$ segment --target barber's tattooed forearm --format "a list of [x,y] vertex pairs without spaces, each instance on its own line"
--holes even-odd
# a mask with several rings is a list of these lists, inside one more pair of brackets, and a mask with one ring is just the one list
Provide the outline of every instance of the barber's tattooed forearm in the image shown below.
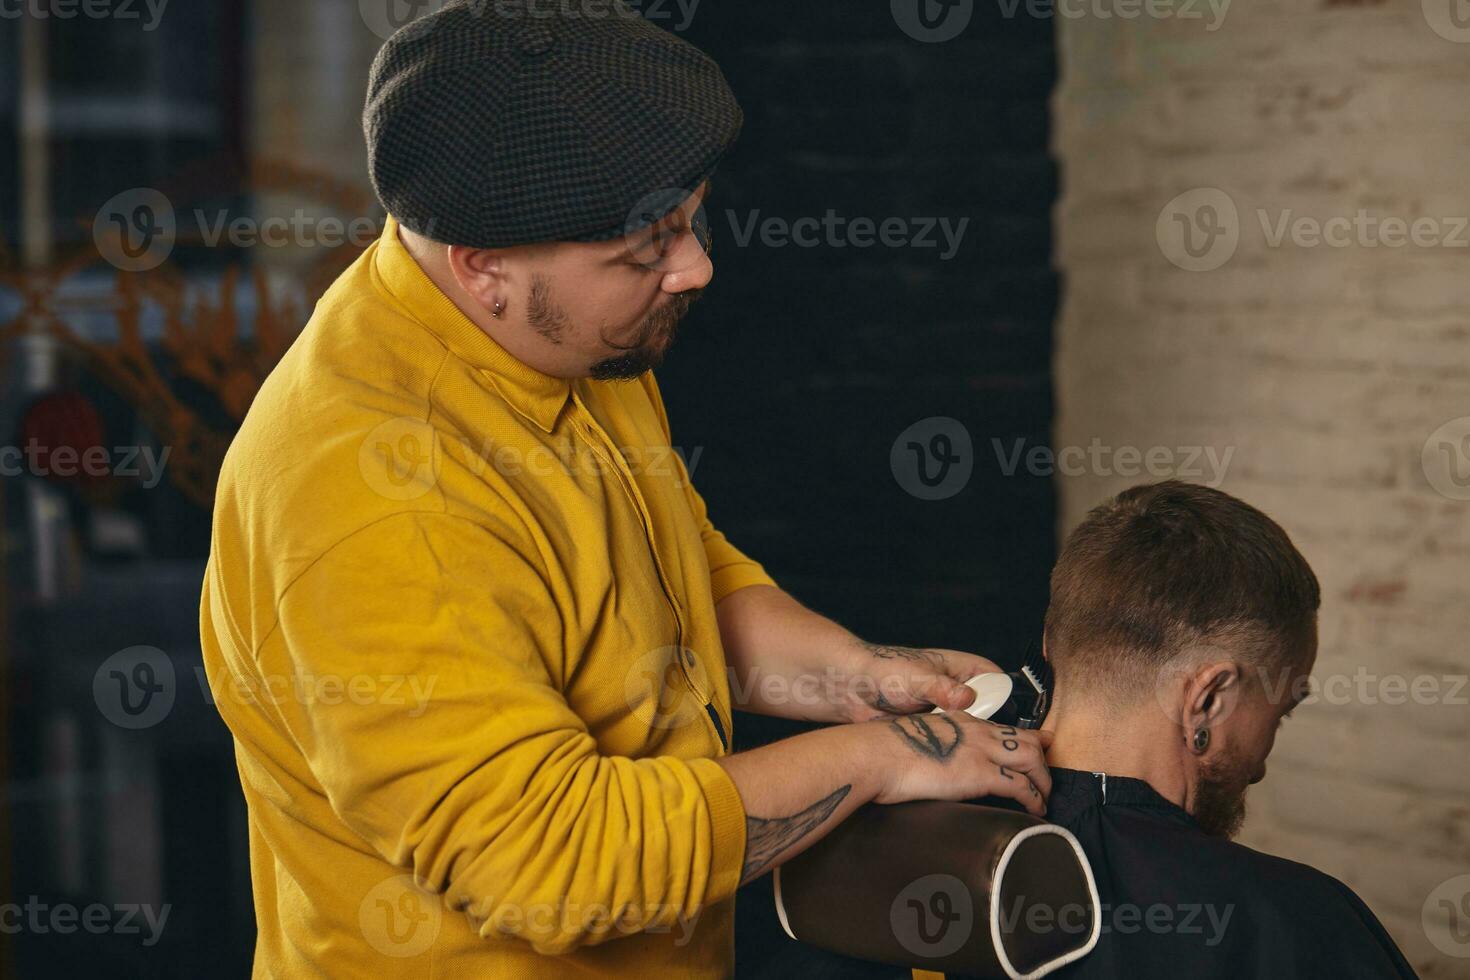
[[935,664],[941,659],[931,650],[871,643],[864,641],[859,641],[859,645],[875,658],[887,660],[903,660],[919,663]]
[[[859,668],[852,681],[863,686],[856,693],[858,700],[879,711],[889,714],[902,714],[915,709],[909,702],[915,700],[906,689],[908,686],[895,662],[922,665],[915,673],[916,677],[943,670],[943,658],[932,650],[871,643],[855,638],[855,645],[875,661],[883,662]],[[884,685],[892,685],[885,692]],[[897,694],[897,703],[891,696]]]
[[850,792],[851,784],[841,787],[813,805],[790,816],[781,818],[764,818],[747,816],[747,840],[746,855],[741,877],[742,884],[762,873],[786,850],[825,822]]
[[922,755],[942,762],[948,759],[963,739],[962,731],[955,721],[943,715],[910,715],[893,721],[889,723],[909,746]]

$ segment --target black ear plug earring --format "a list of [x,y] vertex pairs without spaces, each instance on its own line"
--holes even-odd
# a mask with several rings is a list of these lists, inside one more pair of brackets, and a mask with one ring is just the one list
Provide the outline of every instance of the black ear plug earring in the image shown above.
[[1202,752],[1208,747],[1210,739],[1210,733],[1208,729],[1204,728],[1200,728],[1195,731],[1193,740],[1193,744],[1196,751]]

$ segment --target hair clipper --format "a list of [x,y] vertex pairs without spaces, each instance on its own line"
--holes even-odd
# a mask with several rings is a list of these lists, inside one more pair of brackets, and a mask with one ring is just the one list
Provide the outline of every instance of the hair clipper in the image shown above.
[[1040,729],[1050,707],[1054,681],[1052,670],[1037,644],[1033,643],[1027,648],[1021,668],[1013,672],[993,672],[980,674],[965,683],[976,695],[975,702],[964,711],[977,718],[1025,729]]

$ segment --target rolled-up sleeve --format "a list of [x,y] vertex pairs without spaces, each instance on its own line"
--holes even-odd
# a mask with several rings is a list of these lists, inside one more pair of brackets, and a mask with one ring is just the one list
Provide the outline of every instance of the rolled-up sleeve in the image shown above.
[[[279,641],[269,646],[278,663],[260,665],[319,688],[324,677],[336,679],[347,696],[282,701],[281,717],[341,820],[386,860],[407,870],[469,916],[483,936],[516,935],[547,955],[692,918],[703,906],[725,900],[737,889],[745,845],[744,815],[735,785],[713,759],[627,758],[602,756],[585,725],[560,694],[555,675],[565,662],[563,626],[539,565],[493,531],[464,519],[437,514],[402,514],[379,521],[334,546],[291,584],[279,602]],[[378,698],[351,697],[352,678],[373,678]],[[384,677],[403,681],[390,699]]]

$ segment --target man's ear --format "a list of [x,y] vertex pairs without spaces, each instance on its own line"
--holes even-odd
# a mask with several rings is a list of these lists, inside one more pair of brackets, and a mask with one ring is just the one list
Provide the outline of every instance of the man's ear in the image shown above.
[[1200,665],[1186,684],[1183,721],[1186,739],[1192,740],[1198,731],[1216,729],[1238,705],[1242,689],[1243,672],[1239,664],[1232,661],[1218,661]]
[[488,310],[494,310],[499,302],[504,309],[507,291],[505,256],[503,250],[491,249],[478,249],[452,245],[448,249],[447,259],[451,273],[461,288]]

